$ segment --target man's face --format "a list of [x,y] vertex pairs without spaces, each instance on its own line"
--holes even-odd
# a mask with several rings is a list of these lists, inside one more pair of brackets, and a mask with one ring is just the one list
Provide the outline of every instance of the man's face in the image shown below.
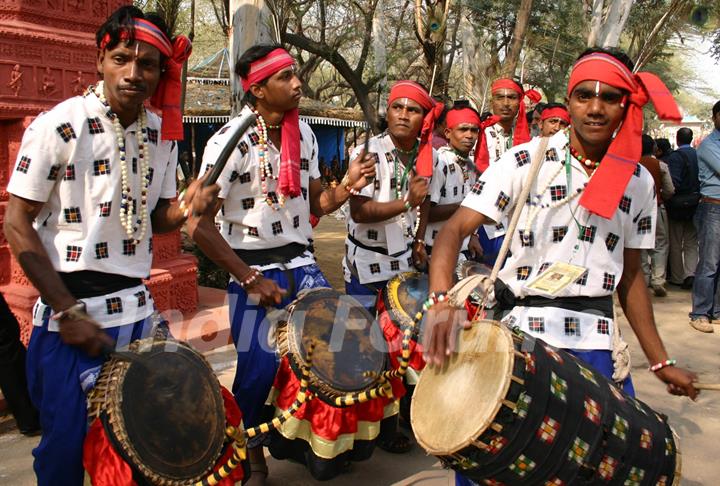
[[261,85],[253,85],[253,94],[270,108],[279,112],[286,112],[298,107],[302,94],[302,83],[296,74],[296,68],[294,65],[284,68],[266,79],[265,83]]
[[445,128],[445,135],[453,149],[467,156],[474,146],[479,136],[479,126],[471,123],[461,123],[452,128]]
[[158,49],[142,41],[137,41],[129,46],[124,42],[120,42],[112,49],[100,50],[97,61],[97,68],[103,79],[105,96],[113,111],[120,115],[127,113],[131,114],[138,110],[140,105],[154,94],[161,76],[161,55]]
[[417,138],[421,130],[424,116],[424,111],[420,104],[408,98],[398,98],[392,102],[388,108],[387,115],[388,130],[391,135],[398,139],[402,139]]
[[615,131],[623,120],[625,111],[624,100],[626,93],[621,90],[597,81],[588,80],[580,83],[573,89],[568,100],[568,109],[571,119],[572,129],[582,143],[592,146],[607,145],[611,140]]
[[510,89],[499,89],[492,94],[491,105],[493,114],[494,114],[500,117],[500,122],[505,123],[512,122],[518,114],[521,98],[519,93]]
[[713,116],[713,120],[715,128],[715,129],[720,130],[720,111]]
[[540,127],[542,136],[548,137],[553,135],[560,131],[568,126],[567,122],[561,118],[557,117],[551,117],[541,121]]

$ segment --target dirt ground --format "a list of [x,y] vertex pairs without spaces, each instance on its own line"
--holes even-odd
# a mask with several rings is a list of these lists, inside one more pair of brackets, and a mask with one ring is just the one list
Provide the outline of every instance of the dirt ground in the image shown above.
[[[633,359],[632,374],[639,398],[657,411],[668,415],[671,424],[679,435],[683,463],[682,484],[689,486],[712,486],[720,484],[720,463],[717,459],[718,443],[720,436],[720,393],[705,390],[696,402],[668,395],[664,387],[647,369],[648,365],[636,340],[624,318],[619,318],[620,325],[630,345]],[[670,356],[676,358],[681,365],[697,372],[702,382],[720,383],[720,325],[715,334],[703,334],[689,328],[687,316],[690,306],[690,293],[671,286],[668,297],[661,299],[653,298],[656,319]],[[447,486],[454,484],[452,473],[441,469],[437,460],[415,445],[411,453],[399,456],[377,450],[367,462],[354,464],[348,473],[325,483],[329,486],[402,485]],[[38,438],[26,438],[0,424],[0,484],[24,486],[34,484],[31,450],[37,442]],[[316,255],[323,270],[334,287],[344,289],[340,260],[344,252],[343,244],[345,232],[344,223],[331,216],[323,219],[315,232]],[[316,484],[302,466],[269,458],[270,474],[268,486],[301,485]],[[222,383],[229,386],[234,375],[234,350],[229,346],[212,351],[208,356]],[[454,421],[463,417],[452,417]]]

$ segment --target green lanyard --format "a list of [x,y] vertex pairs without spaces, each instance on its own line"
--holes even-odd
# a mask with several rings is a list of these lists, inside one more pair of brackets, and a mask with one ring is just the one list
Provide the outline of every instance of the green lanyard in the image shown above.
[[407,179],[410,171],[415,162],[416,157],[417,143],[411,152],[410,158],[399,181],[398,180],[398,164],[399,156],[397,150],[394,150],[394,175],[396,180],[395,195],[395,199],[400,199],[401,193]]

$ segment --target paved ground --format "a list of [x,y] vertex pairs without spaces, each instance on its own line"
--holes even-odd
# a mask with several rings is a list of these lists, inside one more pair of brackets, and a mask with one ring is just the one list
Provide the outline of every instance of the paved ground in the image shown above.
[[[720,393],[705,391],[695,403],[686,398],[679,398],[668,395],[659,381],[646,371],[647,363],[626,322],[622,319],[621,324],[632,349],[633,363],[633,376],[639,397],[656,410],[669,415],[671,423],[679,435],[683,457],[683,484],[688,486],[719,485],[720,464],[717,460],[717,441],[720,436]],[[700,375],[702,382],[720,382],[720,325],[716,334],[702,334],[691,329],[687,323],[690,293],[671,286],[668,297],[653,300],[657,321],[670,355]],[[451,474],[440,469],[437,462],[415,446],[410,454],[399,456],[377,451],[369,461],[355,464],[350,472],[324,484],[329,486],[402,485],[443,486],[453,484]],[[31,449],[37,443],[37,439],[26,438],[0,424],[0,484],[24,486],[33,484]],[[331,218],[325,218],[315,234],[319,261],[333,285],[341,288],[342,281],[338,261],[343,251],[343,224]],[[272,471],[267,484],[274,486],[316,484],[303,467],[270,458],[269,463]],[[226,387],[232,382],[234,350],[225,346],[207,355]]]

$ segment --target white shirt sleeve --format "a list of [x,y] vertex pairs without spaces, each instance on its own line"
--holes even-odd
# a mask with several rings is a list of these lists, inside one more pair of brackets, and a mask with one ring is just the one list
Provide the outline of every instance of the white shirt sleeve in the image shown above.
[[626,218],[626,223],[624,228],[625,234],[624,247],[631,249],[653,249],[655,246],[655,231],[657,208],[656,193],[652,177],[644,167],[641,166],[640,181],[633,181],[635,188],[632,204],[630,217]]
[[495,222],[499,222],[506,216],[513,205],[515,195],[515,186],[514,181],[518,173],[514,152],[509,150],[495,163],[490,165],[473,186],[461,205],[484,215]]
[[[217,181],[217,183],[220,188],[218,198],[225,199],[227,198],[234,181],[233,173],[241,173],[237,169],[238,163],[243,157],[239,148],[233,151]],[[199,172],[202,176],[214,165],[223,147],[227,137],[218,137],[217,134],[208,141],[204,151],[202,164]],[[247,143],[244,136],[240,143]]]
[[47,202],[54,187],[64,173],[70,152],[70,148],[75,143],[59,143],[59,136],[50,117],[41,115],[32,122],[23,135],[15,166],[10,179],[7,190],[14,195],[37,202]]
[[319,153],[319,146],[315,134],[310,129],[310,133],[312,134],[312,154],[311,158],[309,162],[309,176],[311,180],[316,179],[320,179],[321,175],[319,167],[318,155]]
[[161,187],[160,198],[165,199],[171,199],[177,196],[177,177],[178,155],[178,144],[173,141],[173,147],[170,152],[169,157]]

